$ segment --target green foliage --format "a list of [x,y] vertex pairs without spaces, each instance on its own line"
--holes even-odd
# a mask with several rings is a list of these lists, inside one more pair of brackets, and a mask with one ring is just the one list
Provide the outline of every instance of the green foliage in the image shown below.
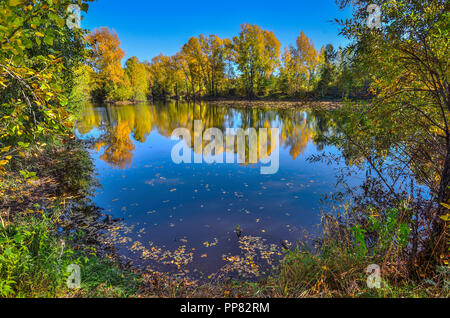
[[[318,244],[312,249],[300,243],[294,250],[286,250],[286,254],[280,265],[280,271],[278,275],[272,277],[266,282],[258,286],[259,290],[265,290],[268,295],[280,297],[430,297],[445,297],[449,296],[448,279],[448,267],[439,267],[436,274],[431,278],[425,281],[418,281],[403,276],[400,280],[397,273],[403,271],[402,261],[396,263],[394,271],[384,266],[386,259],[394,263],[396,258],[401,257],[403,251],[409,242],[408,238],[410,234],[410,209],[403,207],[397,209],[393,208],[383,213],[369,207],[366,218],[352,221],[348,224],[348,218],[342,218],[329,215],[324,218],[324,231]],[[381,268],[382,282],[380,289],[370,289],[367,284],[368,275],[365,270],[371,264],[379,264]]]
[[[129,271],[121,269],[118,264],[105,258],[100,258],[87,248],[74,252],[70,247],[71,239],[64,241],[58,238],[55,225],[53,220],[43,215],[42,218],[29,218],[21,220],[7,226],[0,225],[0,298],[5,297],[58,297],[62,295],[68,296],[74,293],[83,297],[128,297],[136,293],[138,280],[136,275]],[[66,284],[69,274],[66,270],[69,264],[78,264],[81,269],[81,290],[67,290]]]
[[34,218],[29,219],[25,222],[19,222],[5,226],[0,225],[0,282],[0,294],[2,297],[47,296],[55,295],[56,291],[65,283],[68,275],[65,270],[68,265],[77,262],[73,259],[73,251],[67,246],[64,247],[52,229],[51,221],[44,216],[42,219]]
[[111,101],[125,101],[129,100],[133,97],[133,93],[132,88],[128,83],[129,82],[128,78],[126,78],[123,84],[120,84],[116,86],[108,86],[107,90],[108,92],[106,96],[106,100]]
[[409,241],[409,236],[411,232],[410,223],[412,222],[408,217],[410,214],[410,209],[403,209],[401,214],[397,208],[392,208],[387,211],[385,216],[379,216],[373,213],[369,214],[369,230],[376,233],[378,237],[377,243],[375,247],[375,253],[385,254],[390,247],[393,246],[400,250],[406,247]]
[[121,269],[118,264],[110,260],[100,258],[96,256],[90,256],[81,268],[82,283],[81,285],[83,297],[129,297],[136,294],[138,286],[139,280],[137,275],[130,271]]
[[70,94],[69,99],[69,104],[74,106],[73,107],[77,112],[82,109],[84,104],[91,99],[91,93],[93,89],[92,87],[93,83],[93,72],[92,68],[88,65],[83,64],[78,67],[74,72],[74,78],[75,84]]
[[[337,143],[344,151],[344,155],[349,162],[365,164],[378,175],[388,193],[385,199],[400,201],[401,194],[396,188],[406,178],[413,179],[427,188],[431,198],[429,203],[423,204],[431,207],[431,211],[415,217],[421,221],[420,233],[416,234],[416,244],[419,234],[424,241],[423,245],[435,266],[441,263],[440,257],[447,252],[446,243],[441,238],[445,233],[445,225],[441,218],[445,211],[441,203],[450,202],[450,129],[448,123],[450,119],[450,59],[449,31],[450,27],[450,3],[444,0],[370,1],[360,1],[352,6],[353,17],[342,23],[342,33],[353,42],[348,49],[354,56],[356,63],[370,79],[369,91],[373,97],[369,103],[350,103],[338,112],[340,116],[338,129],[342,133]],[[367,25],[367,6],[372,3],[376,4],[381,8],[382,22],[380,28],[370,29]],[[347,0],[340,0],[343,7],[351,3]]]
[[[349,250],[350,254],[354,252],[361,259],[367,256],[376,257],[380,256],[391,257],[394,255],[401,255],[404,250],[407,246],[409,242],[411,231],[411,227],[413,223],[411,209],[403,206],[401,209],[393,208],[388,209],[385,213],[381,213],[371,206],[362,217],[365,221],[352,226],[351,231],[353,240]],[[369,248],[367,242],[372,241]]]
[[[29,142],[43,136],[64,137],[72,127],[69,114],[72,109],[69,104],[69,95],[74,85],[74,71],[83,62],[85,55],[85,47],[83,37],[84,31],[77,29],[71,30],[66,26],[67,8],[72,2],[80,5],[81,1],[62,0],[58,1],[38,1],[25,0],[21,1],[1,1],[0,6],[0,119],[0,147],[12,147],[0,160],[8,161],[22,149],[17,142]],[[3,164],[0,168],[0,173],[4,173]]]
[[147,68],[145,64],[141,63],[136,57],[131,57],[133,58],[128,59],[126,63],[125,72],[129,78],[130,84],[132,91],[132,99],[139,101],[143,101],[147,100],[147,96],[150,84],[149,81],[149,76]]
[[241,74],[241,78],[248,97],[253,97],[261,92],[267,84],[269,78],[279,64],[280,48],[281,45],[272,31],[263,30],[258,25],[242,24],[240,35],[233,38],[234,59]]
[[365,240],[365,235],[363,235],[367,232],[365,229],[361,228],[361,224],[358,224],[352,228],[352,232],[354,237],[354,246],[356,253],[358,257],[362,258],[366,256],[368,251]]

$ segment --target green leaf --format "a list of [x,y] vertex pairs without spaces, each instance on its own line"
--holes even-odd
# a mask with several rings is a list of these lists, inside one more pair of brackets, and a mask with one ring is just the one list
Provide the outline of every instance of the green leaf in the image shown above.
[[21,243],[23,240],[23,236],[19,233],[17,233],[14,237],[15,242],[17,243]]
[[48,35],[47,34],[44,38],[44,43],[46,43],[48,45],[53,46],[54,40],[54,38],[52,36]]
[[81,9],[82,11],[87,13],[89,8],[89,4],[88,3],[84,3],[81,5]]

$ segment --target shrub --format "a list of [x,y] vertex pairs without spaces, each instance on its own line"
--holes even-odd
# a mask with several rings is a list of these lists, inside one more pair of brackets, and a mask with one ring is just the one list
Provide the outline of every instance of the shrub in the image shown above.
[[41,218],[30,218],[26,223],[18,222],[5,226],[0,224],[0,296],[5,297],[34,297],[55,295],[57,288],[61,286],[66,280],[69,274],[65,272],[66,267],[71,263],[73,252],[63,241],[59,239],[52,230],[51,221],[45,216]]

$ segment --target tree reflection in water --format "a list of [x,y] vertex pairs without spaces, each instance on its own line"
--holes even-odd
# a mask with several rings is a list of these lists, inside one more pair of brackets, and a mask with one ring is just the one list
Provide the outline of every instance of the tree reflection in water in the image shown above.
[[[154,128],[160,135],[170,138],[175,128],[188,128],[191,133],[191,145],[194,145],[194,120],[201,120],[203,124],[203,132],[210,128],[220,128],[225,135],[227,128],[255,128],[259,136],[259,128],[280,128],[280,134],[279,146],[289,149],[290,155],[294,160],[304,152],[309,142],[313,141],[315,134],[322,126],[318,124],[320,115],[316,112],[308,112],[296,110],[281,110],[261,108],[235,108],[207,105],[206,103],[194,104],[172,102],[163,104],[159,103],[153,105],[147,104],[97,107],[87,104],[77,124],[78,131],[84,135],[95,129],[101,130],[101,137],[96,141],[95,146],[96,151],[103,151],[101,159],[116,168],[123,169],[131,165],[135,148],[134,142],[144,143]],[[249,161],[249,154],[248,143],[246,143],[246,155],[245,166]],[[272,150],[269,142],[267,155],[270,156]],[[268,141],[271,138],[269,129]],[[235,155],[238,148],[235,144]]]

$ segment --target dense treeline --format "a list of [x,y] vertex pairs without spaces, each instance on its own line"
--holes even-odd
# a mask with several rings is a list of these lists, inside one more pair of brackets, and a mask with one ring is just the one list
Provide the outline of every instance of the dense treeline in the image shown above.
[[336,49],[330,44],[317,50],[312,41],[302,31],[297,39],[295,46],[289,46],[281,54],[281,45],[273,32],[261,29],[258,25],[242,24],[240,33],[231,39],[222,39],[216,35],[192,37],[174,56],[158,55],[150,61],[140,61],[135,57],[128,59],[123,69],[120,63],[125,54],[120,47],[120,42],[116,33],[108,28],[95,29],[86,39],[92,48],[89,76],[92,97],[97,100],[106,100],[115,101],[176,98],[195,99],[204,97],[289,98],[311,97],[320,98],[339,98],[355,96],[363,97],[368,80],[359,73],[351,54],[340,47]]

